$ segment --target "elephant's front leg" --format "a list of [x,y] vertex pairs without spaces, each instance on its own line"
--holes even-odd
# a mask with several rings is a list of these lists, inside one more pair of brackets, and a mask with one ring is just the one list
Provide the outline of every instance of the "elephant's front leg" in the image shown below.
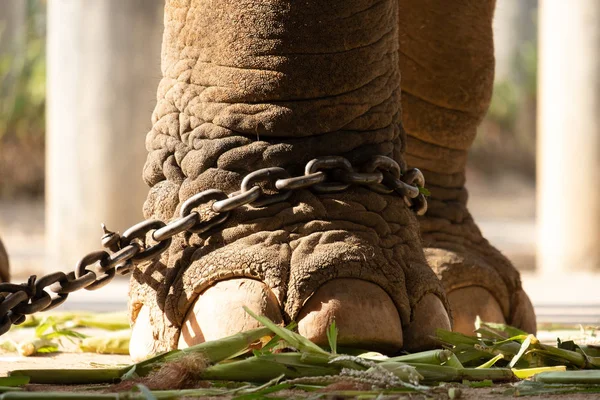
[[[181,203],[198,192],[213,188],[231,193],[238,190],[243,176],[259,168],[281,166],[296,175],[301,174],[307,161],[319,156],[340,155],[359,166],[377,154],[392,157],[403,167],[404,134],[400,122],[400,80],[398,54],[398,4],[396,0],[335,1],[249,1],[167,0],[162,64],[163,78],[158,89],[158,103],[153,115],[153,127],[147,138],[148,157],[143,177],[152,188],[144,207],[145,216],[167,220],[178,215]],[[420,349],[431,345],[429,336],[438,327],[450,328],[445,299],[440,283],[425,262],[416,219],[399,196],[379,194],[367,188],[353,187],[342,193],[326,195],[300,189],[284,202],[257,208],[246,206],[235,211],[225,225],[209,235],[183,234],[176,237],[170,250],[159,262],[138,267],[132,276],[130,309],[135,323],[131,351],[134,358],[223,336],[256,326],[240,309],[243,304],[280,322],[298,321],[300,332],[318,343],[326,342],[326,329],[334,318],[340,330],[339,344],[394,352],[401,348]]]

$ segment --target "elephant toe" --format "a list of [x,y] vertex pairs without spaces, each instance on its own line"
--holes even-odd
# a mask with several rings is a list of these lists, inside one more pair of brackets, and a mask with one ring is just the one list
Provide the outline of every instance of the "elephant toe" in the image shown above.
[[319,345],[328,345],[327,329],[334,320],[338,329],[338,337],[337,342],[339,346],[375,350],[390,354],[399,351],[403,346],[403,336],[401,319],[395,305],[389,295],[379,286],[373,283],[357,279],[339,278],[327,282],[317,289],[313,295],[305,302],[298,316],[298,332]]
[[447,296],[454,319],[454,331],[470,335],[475,330],[474,323],[477,317],[484,321],[489,322],[506,323],[501,306],[491,292],[482,287],[476,286],[467,286],[450,291]]
[[211,340],[215,340],[241,332],[261,327],[260,323],[246,313],[243,307],[247,307],[255,313],[267,317],[280,325],[283,321],[280,305],[271,290],[262,281],[244,278],[237,278],[218,282],[203,292],[197,299],[186,315],[182,326],[178,344],[178,348],[184,348]]
[[443,303],[438,296],[432,293],[427,293],[416,305],[413,310],[413,318],[411,322],[404,330],[404,337],[405,343],[404,350],[415,352],[432,348],[438,345],[433,338],[438,328],[451,330],[451,324],[449,316]]

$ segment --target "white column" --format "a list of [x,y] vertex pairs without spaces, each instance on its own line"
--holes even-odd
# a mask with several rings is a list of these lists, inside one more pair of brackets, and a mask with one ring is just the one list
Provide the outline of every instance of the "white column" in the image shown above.
[[540,45],[538,95],[539,102],[538,121],[538,204],[537,208],[538,226],[538,271],[545,275],[578,271],[600,271],[600,0],[541,0],[539,12],[539,41]]
[[100,250],[101,222],[105,222],[110,229],[122,231],[142,218],[141,210],[148,190],[140,177],[146,155],[145,136],[151,126],[150,120],[152,111],[156,103],[156,90],[160,76],[160,53],[163,25],[163,0],[49,0],[48,5],[48,95],[47,118],[46,219],[48,259],[47,270],[58,268],[72,269],[75,262],[88,251]]

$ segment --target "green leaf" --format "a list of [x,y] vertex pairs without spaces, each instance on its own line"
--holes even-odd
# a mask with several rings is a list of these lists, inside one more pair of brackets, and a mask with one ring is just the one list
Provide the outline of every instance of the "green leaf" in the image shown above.
[[284,340],[291,346],[302,352],[307,352],[317,354],[328,355],[329,357],[330,354],[309,340],[298,334],[277,325],[265,316],[259,316],[252,312],[249,308],[244,306],[244,309],[247,313]]
[[136,389],[144,396],[144,399],[149,400],[157,400],[156,396],[152,393],[148,387],[142,384],[137,384],[133,387]]
[[493,367],[496,362],[502,359],[504,359],[504,355],[503,354],[499,354],[494,357],[476,368],[479,369],[485,368],[489,368]]
[[40,336],[40,338],[48,339],[63,338],[69,338],[84,339],[88,337],[87,335],[72,330],[64,329],[56,329],[56,326],[54,331],[55,332],[53,332],[46,334]]
[[331,350],[334,355],[337,354],[337,342],[338,330],[335,323],[335,319],[334,319],[328,328],[327,333],[328,342]]
[[521,357],[522,357],[529,348],[533,340],[538,340],[532,335],[528,335],[528,336],[523,342],[519,351],[513,358],[510,362],[509,364],[509,368],[513,368]]
[[35,335],[37,338],[41,338],[47,330],[51,328],[56,326],[56,319],[52,316],[47,316],[42,320],[36,328],[35,331]]
[[419,193],[425,195],[423,196],[427,197],[431,196],[431,193],[427,188],[423,187],[417,185],[417,187],[419,191]]

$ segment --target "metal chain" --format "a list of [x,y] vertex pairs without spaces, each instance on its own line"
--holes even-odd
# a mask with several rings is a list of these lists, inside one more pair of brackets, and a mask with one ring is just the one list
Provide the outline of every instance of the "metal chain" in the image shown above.
[[297,190],[309,189],[319,193],[338,193],[346,190],[353,185],[361,185],[383,194],[398,194],[417,215],[423,215],[427,209],[427,200],[420,190],[426,184],[423,175],[417,168],[402,173],[399,165],[393,159],[383,156],[374,156],[360,171],[356,171],[345,157],[328,156],[314,159],[306,163],[304,175],[293,177],[284,168],[274,167],[260,169],[249,174],[242,181],[240,190],[229,195],[217,189],[205,190],[187,199],[180,208],[180,216],[168,223],[158,220],[146,220],[131,227],[121,234],[109,231],[103,224],[104,234],[101,240],[105,250],[93,252],[84,256],[71,273],[55,272],[38,278],[34,274],[24,284],[0,283],[0,335],[6,333],[12,325],[24,322],[27,315],[55,308],[65,301],[70,293],[83,289],[95,290],[109,283],[117,274],[124,275],[131,273],[135,265],[158,257],[170,247],[173,236],[185,232],[200,234],[205,233],[223,224],[228,218],[231,212],[244,206],[261,207],[285,201]]

